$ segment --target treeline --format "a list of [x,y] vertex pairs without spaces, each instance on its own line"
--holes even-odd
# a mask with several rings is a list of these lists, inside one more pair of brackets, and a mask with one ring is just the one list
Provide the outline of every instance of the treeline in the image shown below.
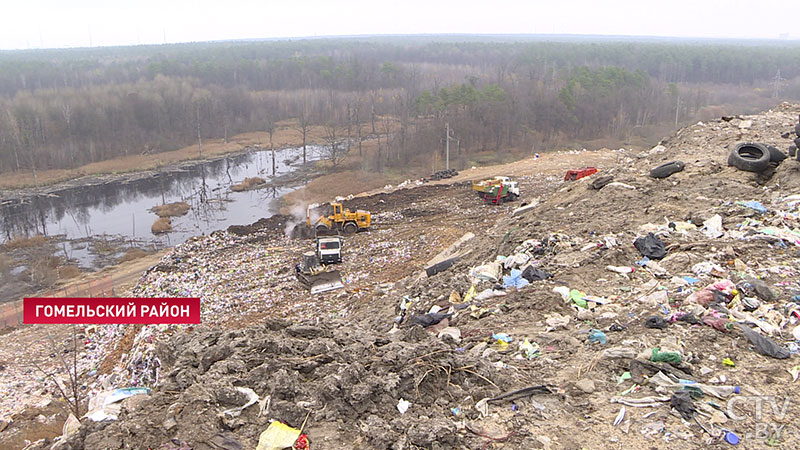
[[441,147],[445,121],[454,126],[459,151],[541,146],[563,136],[582,139],[623,135],[633,128],[673,121],[677,112],[691,116],[713,99],[709,86],[728,84],[750,90],[770,85],[779,72],[783,80],[800,76],[800,46],[785,45],[695,44],[680,42],[486,41],[421,38],[376,38],[256,42],[237,42],[63,50],[0,52],[0,171],[69,168],[118,156],[174,149],[204,138],[220,138],[244,131],[266,131],[281,119],[298,119],[301,123],[330,124],[351,128],[356,123],[370,123],[373,132],[390,134],[372,164],[381,169],[385,164],[402,163]]
[[705,41],[694,42],[674,41],[548,41],[533,39],[521,42],[506,41],[470,42],[467,37],[450,43],[453,38],[376,38],[366,39],[318,39],[310,40],[203,43],[143,46],[0,52],[0,94],[11,95],[21,90],[70,87],[81,88],[99,84],[133,83],[143,78],[152,79],[159,75],[196,78],[204,85],[242,86],[249,90],[275,90],[309,88],[357,90],[396,86],[396,81],[380,72],[381,65],[387,61],[398,64],[467,66],[536,77],[543,73],[583,66],[616,66],[632,71],[640,70],[661,81],[680,83],[745,83],[774,78],[778,70],[787,79],[800,76],[800,46],[790,43],[760,43]]

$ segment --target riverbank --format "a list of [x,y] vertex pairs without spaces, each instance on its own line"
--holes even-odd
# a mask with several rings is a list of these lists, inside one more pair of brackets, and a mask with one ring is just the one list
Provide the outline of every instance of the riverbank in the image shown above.
[[[268,132],[247,132],[230,137],[227,143],[219,139],[211,139],[203,142],[201,155],[197,143],[175,150],[155,153],[131,155],[93,163],[72,169],[37,170],[36,180],[31,172],[10,172],[0,173],[0,190],[35,189],[37,185],[41,189],[83,178],[120,175],[161,169],[189,161],[199,162],[217,157],[240,152],[249,147],[268,148],[270,140]],[[291,121],[280,122],[273,135],[273,142],[276,149],[302,146],[302,134],[291,126]],[[312,125],[307,132],[307,145],[318,145],[323,143],[324,127]]]
[[[133,173],[85,177],[43,188],[8,191],[0,204],[0,282],[0,303],[56,289],[57,283],[76,276],[71,272],[91,272],[125,260],[130,250],[151,251],[171,247],[190,237],[209,233],[232,225],[252,222],[277,211],[274,200],[318,175],[321,146],[308,145],[308,163],[302,164],[302,149],[296,147],[274,151],[248,147],[242,151],[209,159],[188,161],[158,169]],[[150,226],[155,218],[152,207],[179,201],[191,206],[189,213],[172,219],[172,232],[165,234],[153,234]],[[252,192],[231,192],[230,186],[246,177],[263,176],[270,181]]]

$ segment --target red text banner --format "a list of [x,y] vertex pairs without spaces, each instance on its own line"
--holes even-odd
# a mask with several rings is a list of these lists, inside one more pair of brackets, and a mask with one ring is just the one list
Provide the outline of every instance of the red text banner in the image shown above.
[[200,298],[23,298],[23,323],[28,324],[200,324]]

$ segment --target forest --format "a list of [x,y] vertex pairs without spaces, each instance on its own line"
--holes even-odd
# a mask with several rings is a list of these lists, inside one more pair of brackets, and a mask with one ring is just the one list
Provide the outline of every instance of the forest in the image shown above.
[[779,41],[702,41],[651,39],[602,39],[444,36],[413,36],[198,43],[146,46],[14,51],[0,52],[0,173],[73,167],[126,155],[154,153],[183,147],[201,139],[222,139],[246,131],[270,131],[280,122],[293,121],[299,129],[313,124],[340,128],[341,138],[364,139],[351,131],[354,124],[364,124],[369,133],[386,135],[384,151],[373,155],[368,167],[379,169],[424,161],[443,147],[445,122],[453,128],[459,152],[502,151],[542,151],[567,143],[606,138],[623,140],[650,127],[669,125],[769,107],[781,101],[800,99],[800,45]]

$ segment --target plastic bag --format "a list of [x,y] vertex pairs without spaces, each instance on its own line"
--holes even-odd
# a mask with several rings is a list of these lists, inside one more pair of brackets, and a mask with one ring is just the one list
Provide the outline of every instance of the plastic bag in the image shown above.
[[738,324],[736,325],[744,332],[745,336],[756,349],[757,352],[763,355],[778,359],[786,359],[790,357],[790,352],[785,348],[778,346],[775,342],[745,326]]
[[523,278],[530,282],[544,280],[552,277],[552,274],[535,268],[532,266],[527,266],[522,273]]
[[278,421],[273,421],[267,429],[260,436],[256,450],[281,450],[292,447],[302,432]]
[[518,289],[522,288],[530,284],[528,280],[522,277],[522,272],[517,269],[512,269],[511,274],[503,277],[503,287],[506,288],[516,287]]
[[661,239],[656,236],[651,232],[647,236],[638,238],[634,241],[634,245],[641,254],[651,259],[663,259],[666,255],[665,245]]
[[499,262],[493,262],[473,268],[470,273],[471,276],[485,281],[495,282],[499,281],[502,272],[502,268]]

